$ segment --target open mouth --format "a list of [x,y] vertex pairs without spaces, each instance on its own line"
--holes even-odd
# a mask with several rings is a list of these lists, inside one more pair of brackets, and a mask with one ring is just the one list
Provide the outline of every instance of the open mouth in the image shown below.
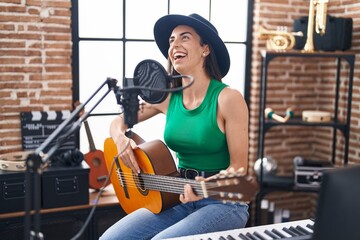
[[175,53],[173,57],[175,61],[176,60],[181,59],[185,57],[187,55],[180,53]]

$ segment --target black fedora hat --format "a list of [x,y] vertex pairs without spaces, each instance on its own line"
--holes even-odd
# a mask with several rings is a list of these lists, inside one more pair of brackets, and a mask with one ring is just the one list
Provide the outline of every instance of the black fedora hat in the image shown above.
[[160,18],[155,24],[154,29],[154,35],[157,45],[162,53],[166,58],[168,57],[169,41],[170,36],[174,28],[179,25],[186,25],[194,28],[204,41],[212,46],[215,55],[219,66],[222,77],[223,77],[228,73],[230,66],[230,59],[228,51],[224,43],[220,37],[219,37],[217,29],[207,20],[197,14],[190,14],[189,16],[173,14],[171,14]]

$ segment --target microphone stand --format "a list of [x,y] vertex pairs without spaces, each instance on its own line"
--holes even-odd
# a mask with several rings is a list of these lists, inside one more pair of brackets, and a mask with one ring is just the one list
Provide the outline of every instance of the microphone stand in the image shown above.
[[[115,91],[117,82],[117,79],[107,78],[105,82],[90,96],[88,100],[81,104],[71,113],[70,117],[63,121],[47,139],[32,153],[28,155],[26,161],[25,184],[25,240],[31,239],[32,240],[42,240],[44,237],[40,231],[41,219],[40,221],[41,198],[41,175],[43,172],[43,168],[47,165],[50,158],[59,148],[62,144],[71,134],[80,129],[82,121],[85,121],[90,114],[96,107],[107,95],[111,91]],[[95,104],[91,109],[84,114],[75,122],[70,125],[70,122],[79,116],[79,114],[84,108],[98,93],[105,85],[108,85],[108,90]],[[57,137],[56,143],[46,154],[44,152]],[[34,223],[31,222],[31,209],[35,210],[33,212]],[[34,230],[30,230],[33,226]],[[58,137],[62,134],[62,137]]]
[[[138,86],[135,84],[135,80],[132,78],[124,78],[123,83],[123,89],[121,89],[118,87],[114,90],[118,105],[122,106],[124,115],[124,123],[128,125],[128,129],[132,129],[132,127],[136,124],[138,120],[139,100],[138,98],[139,92]],[[121,91],[123,90],[127,90],[125,91]]]
[[[138,97],[140,95],[140,91],[142,90],[158,92],[166,92],[168,93],[173,92],[177,92],[185,89],[191,86],[194,82],[194,77],[187,75],[178,75],[170,77],[174,78],[181,77],[186,78],[190,78],[191,82],[185,86],[175,87],[170,89],[166,89],[156,88],[144,86],[138,86],[135,78],[124,78],[123,83],[123,90],[118,87],[114,90],[118,105],[122,106],[124,115],[124,123],[127,124],[130,133],[133,126],[138,123],[138,112],[140,104]],[[153,103],[153,99],[147,99],[146,102]],[[157,99],[154,103],[158,103]]]

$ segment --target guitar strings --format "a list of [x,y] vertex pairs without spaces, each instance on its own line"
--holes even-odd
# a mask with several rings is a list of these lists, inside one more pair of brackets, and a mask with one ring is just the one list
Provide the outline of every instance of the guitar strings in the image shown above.
[[[142,173],[141,172],[140,177],[135,177],[132,173],[128,173],[120,172],[121,176],[128,179],[133,179],[134,184],[135,183],[140,184],[142,183],[141,179],[143,180],[147,180],[147,182],[145,183],[152,184],[156,184],[152,186],[157,186],[155,185],[163,186],[173,186],[172,183],[176,184],[180,183],[185,184],[194,184],[197,186],[201,187],[201,183],[195,180],[190,179],[186,179],[174,177],[165,176]],[[209,183],[205,183],[211,187],[215,187],[219,186],[215,183],[213,183],[207,182]],[[168,182],[171,180],[173,182]]]
[[[176,182],[183,184],[179,186],[174,186],[170,184],[166,184],[162,185],[157,182],[150,182],[149,184],[145,184],[146,187],[148,187],[148,190],[155,190],[173,193],[182,194],[184,191],[183,185],[190,182],[195,183],[192,186],[194,190],[198,196],[203,196],[203,190],[200,183],[194,180],[188,179],[181,179],[180,177],[180,182],[178,179]],[[239,194],[231,192],[217,191],[212,191],[210,186],[207,191],[207,195],[209,196],[213,196],[220,195],[223,200],[229,200],[240,199],[241,197]],[[126,181],[126,187],[135,188],[139,187],[140,181],[134,179],[132,174],[130,173],[123,173],[121,174],[123,177],[123,181]],[[145,179],[147,175],[148,177],[159,176],[157,175],[145,174]],[[214,183],[212,187],[219,187],[218,185]],[[166,176],[160,176],[163,177],[168,177]]]
[[[144,182],[145,189],[152,190],[163,191],[172,193],[176,193],[180,194],[184,192],[184,186],[185,182],[180,186],[172,185],[168,183],[161,184],[161,182],[148,182],[146,181],[150,179],[147,179],[145,177]],[[141,185],[144,183],[142,181],[132,178],[131,174],[127,175],[122,174],[123,176],[123,181],[126,181],[126,187],[138,188],[139,186],[141,189]],[[199,184],[196,183],[192,185],[192,186],[196,192],[201,192],[202,189]],[[179,183],[183,183],[178,181],[177,181]]]
[[[121,175],[125,177],[129,177],[129,176],[135,180],[133,181],[137,183],[141,182],[141,179],[145,179],[149,181],[147,183],[152,184],[150,183],[158,184],[168,183],[171,187],[171,183],[175,183],[175,184],[179,183],[186,184],[195,184],[201,187],[201,182],[197,181],[197,180],[175,177],[163,175],[157,175],[146,173],[141,173],[139,178],[135,176],[131,173],[121,172]],[[236,180],[232,180],[231,177],[227,177],[227,179],[213,179],[210,181],[205,181],[206,184],[208,188],[213,188],[220,187],[220,182],[223,182],[223,185],[235,185],[238,183]],[[211,182],[215,180],[217,182]]]
[[[203,189],[200,182],[195,180],[178,178],[174,177],[156,175],[148,174],[143,174],[145,173],[140,174],[141,178],[135,176],[131,173],[127,173],[121,172],[120,175],[123,178],[122,181],[126,181],[126,187],[130,187],[134,188],[139,187],[141,188],[143,185],[150,190],[168,191],[168,192],[180,194],[184,192],[184,184],[190,184],[198,195],[203,196]],[[219,187],[218,183],[212,183],[206,182],[207,194],[213,196],[219,194],[219,191],[211,191],[211,188]],[[154,181],[153,177],[157,177],[156,181]],[[168,182],[170,178],[173,182]],[[182,184],[180,185],[173,185],[175,184]]]

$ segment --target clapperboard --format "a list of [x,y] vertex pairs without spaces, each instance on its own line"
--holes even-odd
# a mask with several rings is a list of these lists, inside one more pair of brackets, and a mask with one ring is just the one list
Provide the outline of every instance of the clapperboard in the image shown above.
[[[63,121],[70,117],[71,111],[47,111],[43,112],[37,111],[33,111],[31,112],[21,112],[21,123],[22,143],[22,147],[24,151],[29,150],[34,150],[38,148],[52,133]],[[60,146],[57,153],[76,148],[76,142],[75,133],[69,136]],[[46,153],[50,148],[56,144],[56,142],[52,142],[45,150]],[[60,138],[57,138],[53,141],[56,141]]]

